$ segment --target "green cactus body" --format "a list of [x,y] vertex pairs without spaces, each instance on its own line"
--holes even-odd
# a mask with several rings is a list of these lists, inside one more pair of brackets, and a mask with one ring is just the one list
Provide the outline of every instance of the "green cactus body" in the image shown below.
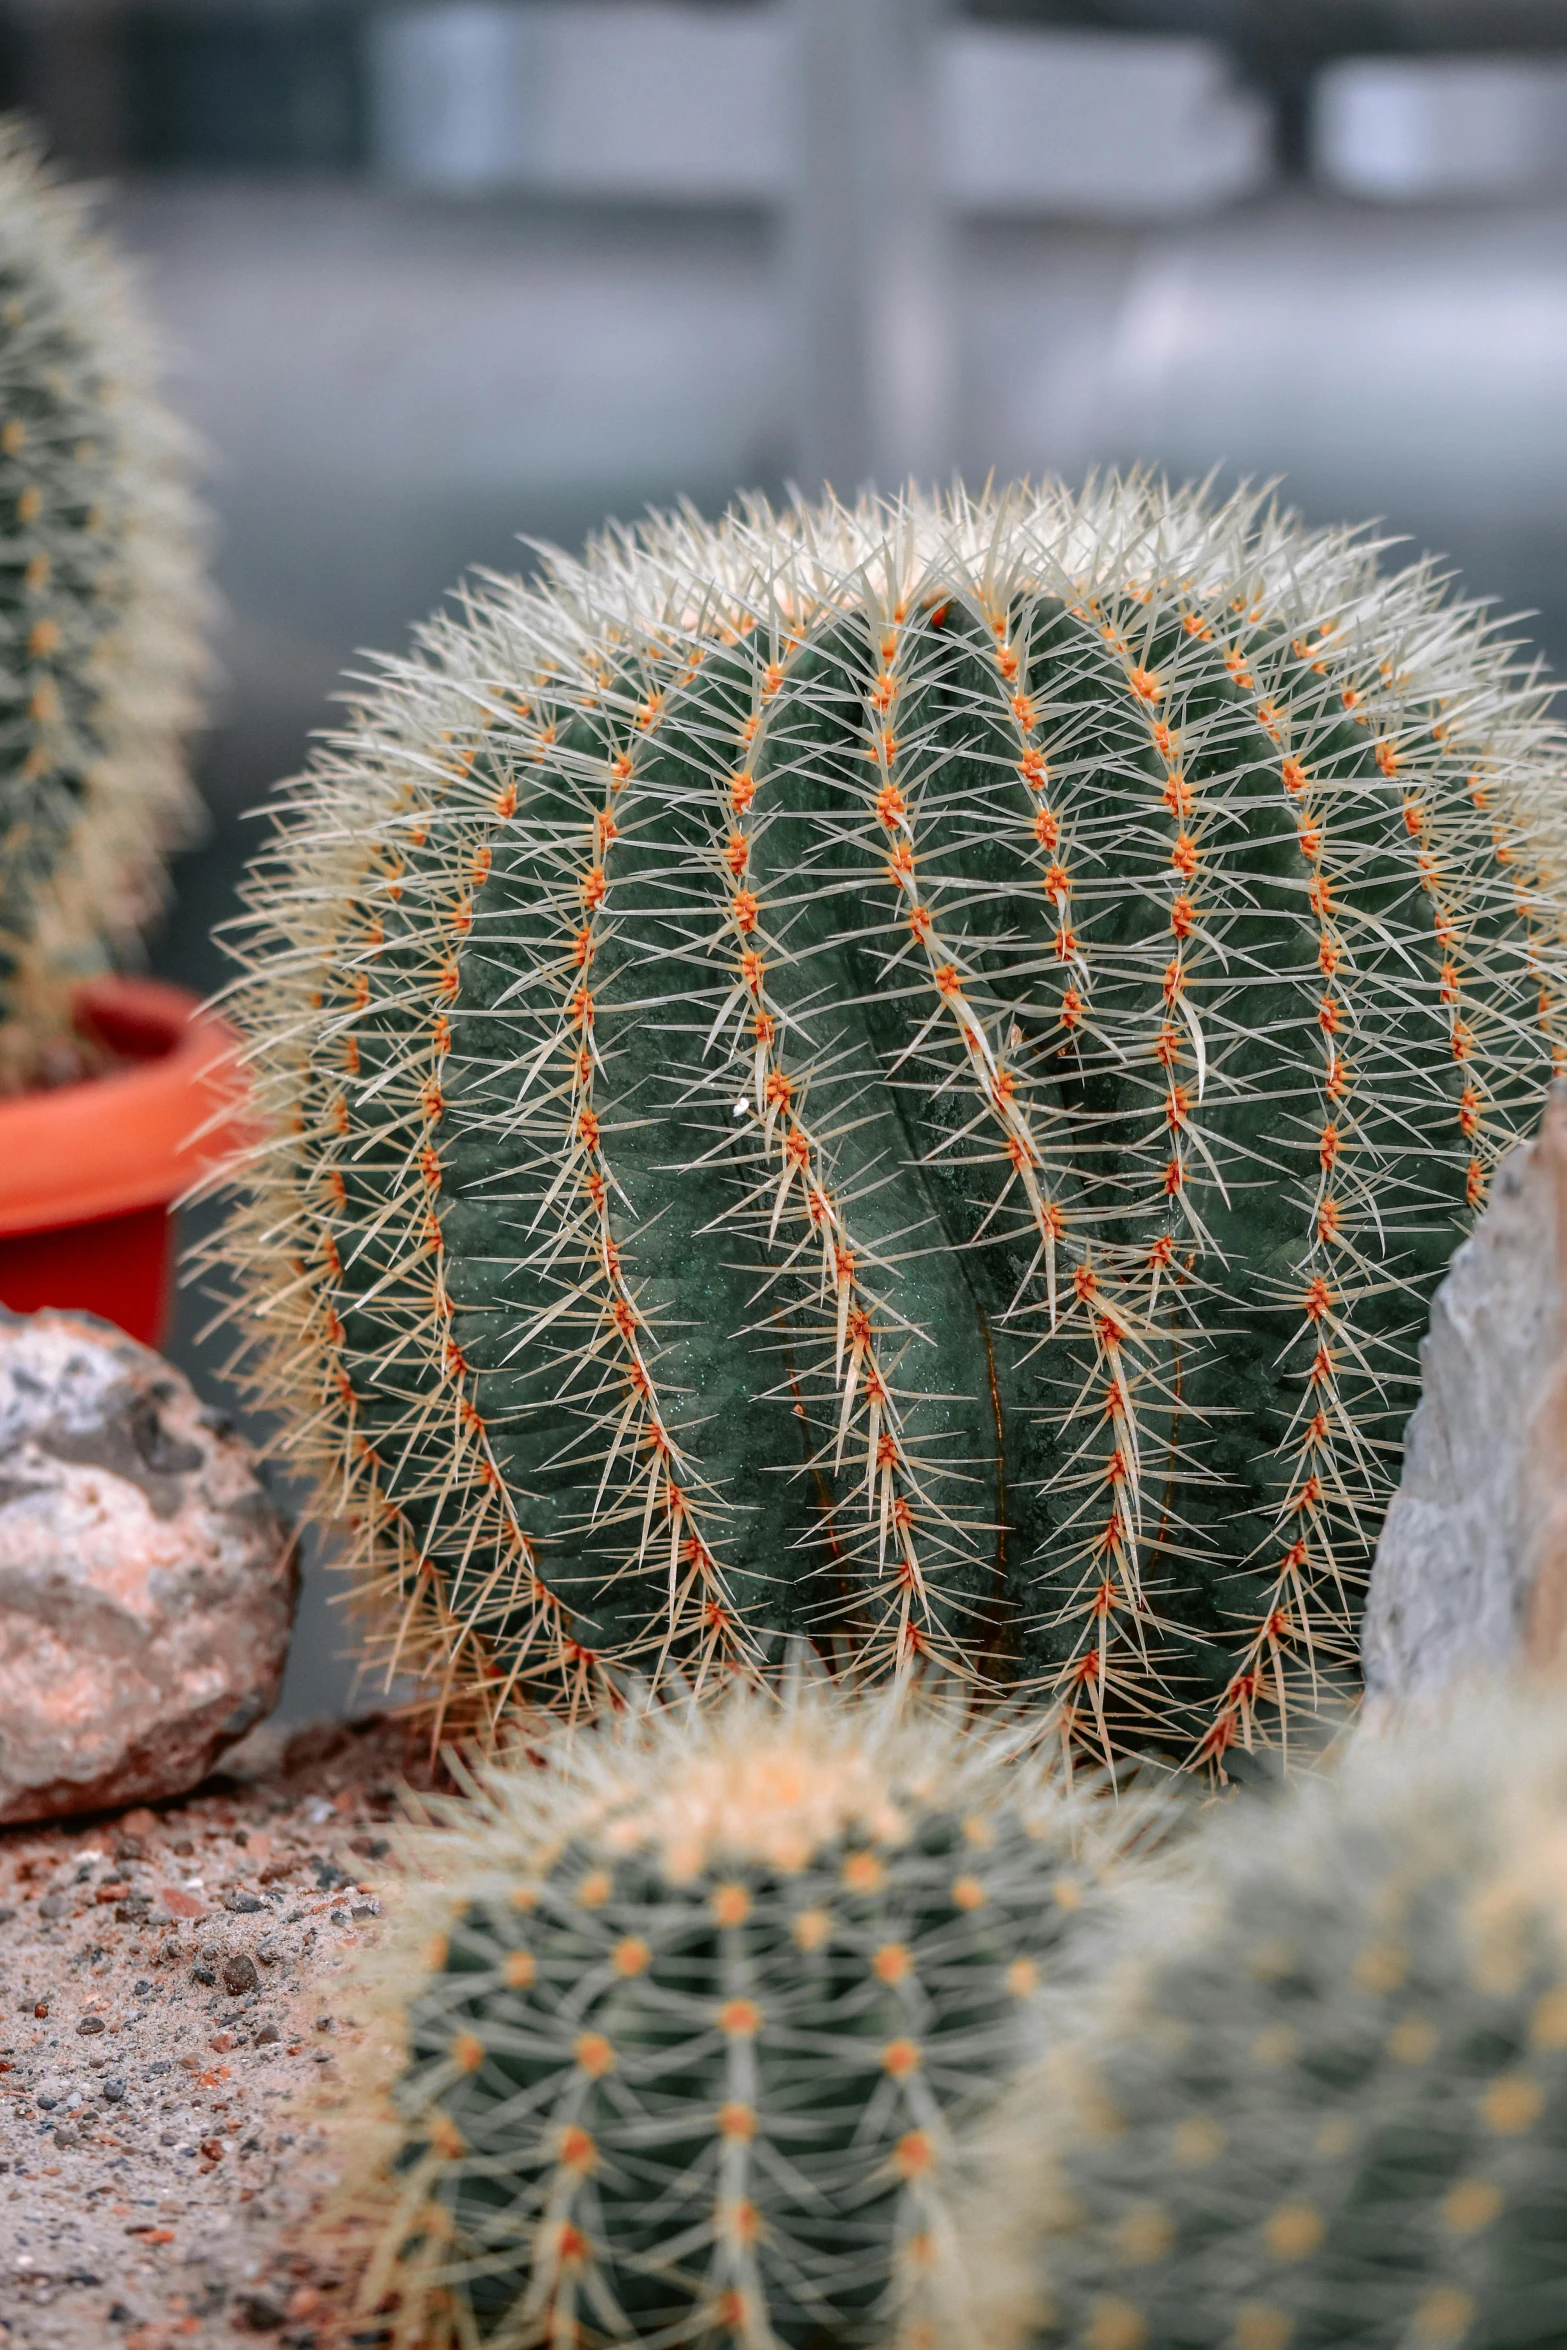
[[0,121],[0,1092],[29,1083],[49,1046],[70,1033],[70,992],[129,943],[159,902],[163,853],[190,829],[195,808],[182,749],[197,712],[204,599],[197,560],[198,524],[184,434],[155,398],[155,361],[117,258],[87,230],[85,197],[51,178],[30,131]]
[[1567,2339],[1567,1748],[1560,1721],[1518,1693],[1351,1759],[1339,1783],[1301,1784],[1287,1802],[1226,1807],[1187,1854],[1200,1892],[1154,1890],[1103,1949],[1101,1985],[1069,2028],[1072,2052],[1023,2077],[1016,2109],[986,2154],[974,2207],[957,2232],[969,2255],[938,2339],[971,2350],[1317,2350],[1544,2350]]
[[276,1130],[225,1250],[244,1258],[266,1392],[282,1406],[401,1660],[494,1714],[515,1687],[583,1698],[618,1672],[754,1666],[772,1634],[806,1632],[829,1660],[875,1672],[932,1659],[977,1683],[1054,1687],[1094,1746],[1161,1738],[1218,1761],[1266,1709],[1352,1670],[1357,1603],[1405,1418],[1424,1303],[1509,1139],[1532,1124],[1557,1052],[1564,960],[1547,799],[1556,747],[1537,682],[1422,570],[1384,581],[1366,543],[1308,533],[1250,499],[1217,508],[1137,481],[985,501],[671,521],[554,563],[540,588],[491,580],[427,629],[301,786],[252,882],[248,972],[233,999]]
[[[809,1693],[780,1702],[750,1695],[563,1737],[545,1770],[497,1771],[416,1850],[400,1951],[377,1961],[407,2059],[359,2206],[381,2248],[363,2273],[366,2301],[400,2290],[399,2337],[425,2350],[451,2333],[506,2345],[721,2341],[795,2346],[923,2335],[924,2282],[949,2219],[952,2132],[992,2098],[1016,2057],[1024,2012],[1058,1948],[1100,1906],[1100,1882],[1152,1815],[1065,1796],[1038,1762],[1020,1761],[923,1709],[901,1716],[883,1703],[827,1703]],[[348,2122],[353,2143],[367,2125],[361,2099]]]

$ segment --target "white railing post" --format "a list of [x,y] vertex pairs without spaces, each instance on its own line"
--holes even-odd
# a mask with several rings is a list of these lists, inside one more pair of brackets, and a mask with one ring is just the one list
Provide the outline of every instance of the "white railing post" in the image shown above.
[[789,0],[796,133],[786,226],[790,348],[795,371],[795,480],[808,496],[827,483],[846,498],[871,481],[884,490],[940,477],[949,461],[952,344],[947,253],[950,232],[937,108],[936,45],[946,12],[943,0]]

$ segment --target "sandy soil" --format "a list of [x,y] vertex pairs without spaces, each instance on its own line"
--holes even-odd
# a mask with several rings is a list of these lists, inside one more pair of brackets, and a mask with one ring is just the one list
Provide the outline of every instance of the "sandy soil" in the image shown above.
[[267,2339],[295,2350],[377,2343],[381,2329],[344,2316],[330,2276],[299,2243],[299,2232],[334,2175],[321,2128],[340,2052],[359,2038],[342,1979],[358,1947],[376,1932],[400,1782],[419,1759],[397,1726],[303,1732],[252,1782],[219,1777],[180,1802],[64,1825],[0,1834],[0,2350],[200,2350]]

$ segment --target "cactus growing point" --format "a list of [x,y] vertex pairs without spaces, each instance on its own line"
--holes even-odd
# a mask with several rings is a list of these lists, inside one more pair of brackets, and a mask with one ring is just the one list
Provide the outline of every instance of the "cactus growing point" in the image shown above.
[[953,2135],[1007,2080],[1038,1982],[1063,1965],[1134,1844],[1147,1873],[1165,1807],[1130,1795],[1116,1807],[1070,1791],[1011,1736],[965,1734],[951,1709],[851,1698],[805,1684],[777,1697],[736,1687],[712,1705],[674,1705],[557,1734],[538,1766],[493,1768],[413,1846],[397,1943],[371,1961],[392,2055],[375,2052],[343,2121],[359,2173],[346,2202],[364,2306],[398,2295],[392,2338],[420,2350],[484,2339],[500,2350],[608,2342],[815,2345],[924,2338],[926,2283],[951,2216]]
[[87,224],[88,198],[54,178],[30,129],[13,119],[0,123],[0,1093],[28,1084],[50,1046],[70,1034],[70,995],[132,940],[159,901],[164,853],[190,831],[196,808],[183,761],[204,669],[198,521],[185,436],[155,394],[155,358],[120,261]]
[[946,1665],[974,1685],[1052,1688],[1096,1748],[1161,1740],[1216,1765],[1262,1721],[1352,1675],[1356,1608],[1409,1404],[1424,1305],[1507,1143],[1532,1126],[1564,1040],[1557,736],[1538,673],[1425,565],[1388,577],[1364,535],[1311,532],[1252,495],[1215,506],[1141,478],[983,498],[660,521],[549,563],[539,584],[483,580],[380,676],[292,796],[254,873],[236,1009],[273,1130],[225,1249],[243,1258],[262,1381],[339,1522],[391,1656],[493,1719],[518,1689],[575,1703],[634,1673],[754,1668],[774,1634],[803,1632],[855,1671]]

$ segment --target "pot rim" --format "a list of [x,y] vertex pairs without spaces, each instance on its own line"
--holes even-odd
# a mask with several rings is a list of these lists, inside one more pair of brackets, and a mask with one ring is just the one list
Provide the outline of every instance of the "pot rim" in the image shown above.
[[85,982],[72,1001],[77,1027],[104,1035],[133,1057],[136,1065],[74,1083],[0,1100],[0,1236],[52,1229],[173,1202],[232,1153],[241,1139],[233,1108],[238,1076],[238,1041],[232,1029],[189,992],[165,981],[112,975]]

